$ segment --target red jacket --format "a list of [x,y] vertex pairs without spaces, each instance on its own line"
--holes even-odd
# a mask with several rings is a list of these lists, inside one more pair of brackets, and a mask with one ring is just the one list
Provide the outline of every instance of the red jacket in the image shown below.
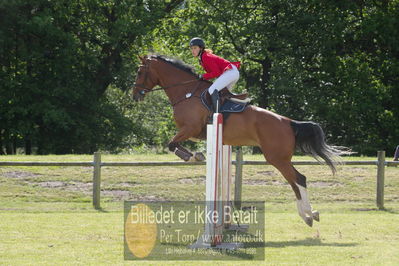
[[218,77],[225,71],[232,68],[231,64],[235,65],[239,70],[240,66],[240,62],[231,62],[211,53],[204,51],[203,51],[200,62],[203,68],[206,72],[203,76],[203,78],[207,80]]

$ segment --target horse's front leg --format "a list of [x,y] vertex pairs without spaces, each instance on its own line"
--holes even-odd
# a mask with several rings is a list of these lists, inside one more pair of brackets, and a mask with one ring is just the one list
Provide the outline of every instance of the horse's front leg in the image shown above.
[[182,128],[173,138],[168,145],[170,151],[175,153],[177,156],[185,161],[203,161],[205,160],[205,156],[201,153],[196,152],[194,154],[187,149],[182,146],[181,146],[180,142],[182,142],[189,139],[190,138],[194,137],[195,135],[196,130],[192,128],[191,129],[187,128]]

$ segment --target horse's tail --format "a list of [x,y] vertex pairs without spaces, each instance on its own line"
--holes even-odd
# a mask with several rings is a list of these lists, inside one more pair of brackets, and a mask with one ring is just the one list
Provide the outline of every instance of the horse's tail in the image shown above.
[[320,158],[324,160],[331,169],[334,175],[336,171],[336,165],[341,161],[339,156],[353,153],[348,148],[341,146],[331,146],[326,143],[325,139],[325,135],[321,127],[316,123],[310,121],[308,122],[304,122],[292,120],[291,125],[294,131],[296,144],[296,149],[297,149],[306,154],[313,156],[317,160],[321,162]]

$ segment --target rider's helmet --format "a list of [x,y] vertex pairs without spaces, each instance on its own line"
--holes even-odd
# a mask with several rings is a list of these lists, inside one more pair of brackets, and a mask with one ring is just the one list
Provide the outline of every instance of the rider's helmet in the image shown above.
[[193,46],[199,46],[201,48],[205,48],[205,43],[201,38],[197,37],[193,38],[190,41],[189,45],[190,47]]

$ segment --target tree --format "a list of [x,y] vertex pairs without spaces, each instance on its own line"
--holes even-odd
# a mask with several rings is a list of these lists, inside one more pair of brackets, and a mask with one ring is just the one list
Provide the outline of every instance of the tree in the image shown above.
[[277,0],[261,1],[257,0],[241,1],[237,0],[227,1],[198,0],[192,1],[175,17],[168,20],[169,25],[163,25],[162,40],[175,47],[170,49],[180,56],[188,57],[181,51],[191,37],[202,36],[216,53],[228,58],[239,59],[243,62],[241,87],[247,87],[256,105],[269,108],[281,114],[300,120],[314,120],[322,124],[332,142],[352,147],[361,154],[374,154],[377,149],[388,149],[395,146],[399,139],[397,126],[398,122],[397,102],[398,52],[398,1],[303,1],[295,0],[285,1]]
[[131,86],[133,76],[129,73],[135,70],[132,57],[140,47],[141,37],[149,32],[168,14],[182,2],[181,0],[118,1],[120,0],[106,1],[92,0],[86,1],[70,0],[52,1],[40,0],[28,1],[1,1],[0,11],[3,15],[0,19],[1,53],[1,77],[5,79],[0,90],[2,97],[0,104],[1,116],[1,144],[7,146],[17,146],[17,140],[25,140],[28,152],[31,145],[37,146],[39,153],[83,153],[92,152],[101,147],[114,147],[129,131],[129,122],[103,97],[106,90],[111,84],[115,84],[124,91]]

